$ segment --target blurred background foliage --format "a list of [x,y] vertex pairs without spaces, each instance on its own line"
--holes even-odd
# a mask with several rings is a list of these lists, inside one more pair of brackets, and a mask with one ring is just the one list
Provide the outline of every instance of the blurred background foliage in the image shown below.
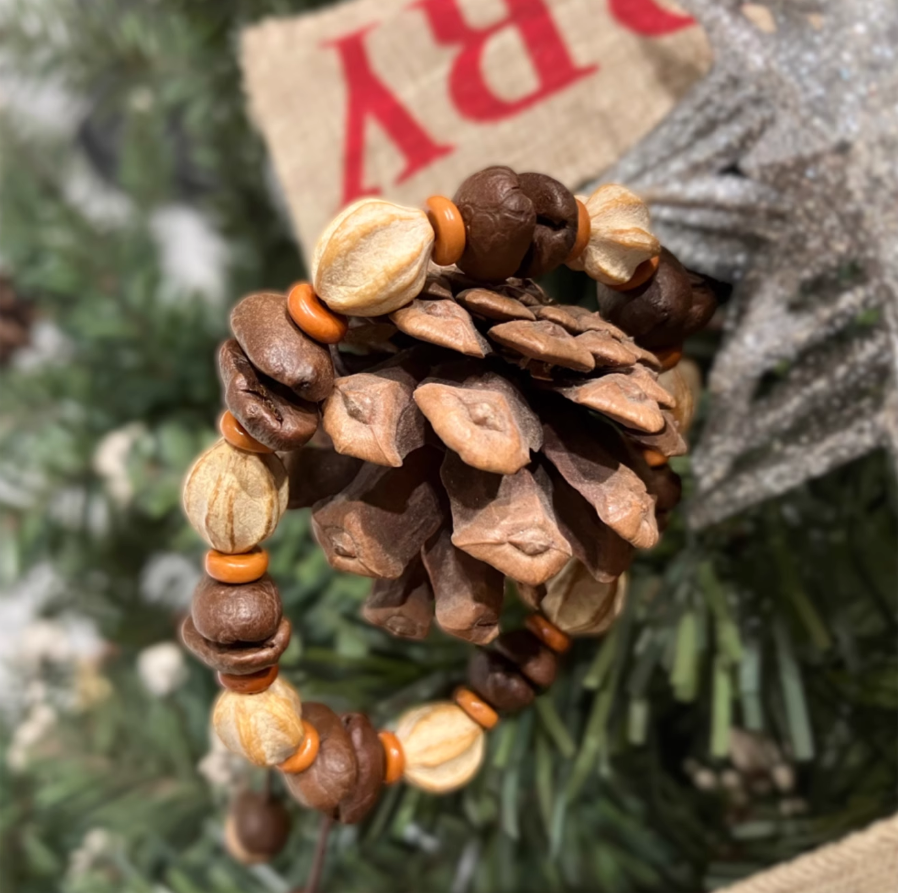
[[[10,348],[0,373],[0,582],[8,619],[26,602],[31,612],[4,642],[6,670],[0,722],[0,888],[17,892],[285,893],[303,884],[312,857],[318,819],[297,809],[290,844],[270,866],[240,867],[221,847],[228,759],[211,748],[206,717],[216,690],[212,674],[170,648],[199,569],[203,546],[179,513],[179,484],[192,458],[213,439],[220,399],[213,358],[232,303],[248,290],[285,287],[304,273],[259,139],[246,120],[235,53],[238,30],[251,20],[324,4],[270,0],[10,0],[0,8],[4,110],[0,125],[0,265],[30,343]],[[896,806],[896,494],[883,457],[876,454],[697,536],[676,519],[660,546],[637,561],[627,612],[604,639],[578,642],[553,690],[491,735],[488,764],[475,783],[458,795],[438,799],[392,788],[368,823],[334,832],[323,889],[350,891],[632,891],[712,889],[892,813]],[[298,633],[281,666],[307,698],[323,698],[336,709],[364,709],[382,723],[412,701],[443,694],[462,675],[469,648],[436,632],[423,644],[394,641],[357,617],[368,583],[332,572],[311,539],[308,515],[285,518],[271,544],[273,572]],[[572,273],[551,282],[557,297],[574,301],[587,291]],[[688,350],[707,369],[720,331],[697,338]],[[66,640],[73,625],[95,631],[89,655]],[[690,489],[688,458],[675,466]],[[522,608],[509,596],[509,620]]]

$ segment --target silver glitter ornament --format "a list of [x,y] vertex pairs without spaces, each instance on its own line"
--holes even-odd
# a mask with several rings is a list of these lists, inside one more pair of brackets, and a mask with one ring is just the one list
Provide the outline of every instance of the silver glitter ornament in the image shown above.
[[762,5],[719,0],[683,0],[708,33],[715,57],[713,69],[661,124],[601,179],[626,183],[651,202],[657,235],[690,267],[737,284],[726,315],[724,340],[709,377],[710,414],[693,462],[698,486],[689,515],[691,525],[701,528],[882,446],[898,461],[898,15],[896,0],[772,0]]

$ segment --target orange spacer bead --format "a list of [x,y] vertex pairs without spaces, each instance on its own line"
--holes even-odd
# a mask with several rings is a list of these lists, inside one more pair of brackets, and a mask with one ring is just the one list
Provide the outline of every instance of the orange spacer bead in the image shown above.
[[389,731],[380,731],[378,734],[384,748],[386,760],[384,783],[390,785],[399,781],[403,775],[405,764],[404,752],[401,743],[394,733]]
[[249,452],[269,454],[275,451],[259,442],[248,433],[230,411],[226,410],[219,419],[219,429],[222,435],[230,445]]
[[567,651],[571,644],[570,638],[540,613],[532,613],[525,620],[525,626],[549,648],[559,654]]
[[495,710],[468,688],[461,686],[453,692],[453,698],[457,705],[461,707],[471,719],[486,729],[492,729],[499,722],[499,717]]
[[303,719],[304,738],[298,750],[289,758],[277,767],[283,772],[289,774],[298,774],[309,768],[317,757],[320,745],[320,740],[317,730],[308,722]]
[[205,570],[208,575],[217,581],[228,584],[241,584],[253,582],[263,576],[267,571],[269,563],[269,556],[266,550],[256,548],[250,552],[234,554],[226,554],[213,549],[206,553],[204,564]]
[[345,316],[333,312],[324,305],[315,293],[313,287],[308,283],[297,283],[290,289],[287,299],[287,309],[294,323],[305,333],[318,342],[325,344],[336,344],[344,338],[348,329],[348,321]]
[[622,284],[607,286],[616,291],[624,292],[635,289],[644,284],[652,278],[656,272],[658,268],[660,260],[659,256],[655,256],[639,264],[630,280]]
[[661,364],[662,371],[667,371],[675,367],[682,358],[683,352],[682,346],[674,348],[669,348],[655,351],[655,355]]
[[279,668],[277,664],[257,672],[245,675],[236,675],[218,672],[218,681],[225,688],[236,693],[247,694],[256,694],[267,690],[279,675]]
[[643,457],[648,465],[653,468],[661,467],[668,464],[668,458],[659,451],[649,448],[643,450]]
[[576,239],[570,253],[566,259],[566,263],[573,261],[581,255],[587,246],[591,233],[591,222],[588,210],[583,202],[577,199],[578,213],[578,225]]
[[465,224],[457,207],[452,201],[442,196],[436,195],[427,199],[426,204],[428,217],[435,234],[435,239],[432,255],[433,262],[441,266],[452,266],[462,257],[466,243]]

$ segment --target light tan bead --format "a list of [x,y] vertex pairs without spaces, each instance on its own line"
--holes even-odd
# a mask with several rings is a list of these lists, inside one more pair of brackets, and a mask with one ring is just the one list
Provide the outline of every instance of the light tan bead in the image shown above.
[[316,295],[333,311],[356,316],[376,316],[390,313],[408,304],[422,291],[434,241],[434,231],[424,211],[400,206],[379,198],[367,198],[350,205],[339,214],[317,241],[312,264],[312,278]]
[[679,432],[684,435],[688,432],[691,426],[702,389],[701,373],[696,363],[688,358],[683,358],[672,368],[659,375],[658,382],[676,400],[676,405],[672,410]]
[[404,778],[406,782],[431,793],[439,794],[451,792],[463,786],[473,778],[482,763],[485,746],[484,730],[463,709],[453,702],[446,701],[426,704],[408,711],[400,717],[395,733],[402,746],[405,758]]
[[191,524],[213,549],[230,554],[247,552],[273,533],[287,506],[288,496],[288,479],[283,465],[276,455],[257,454],[234,448],[223,439],[197,458],[187,477],[183,492],[183,507]]
[[590,216],[590,236],[586,247],[578,257],[568,261],[568,266],[577,270],[585,270],[592,278],[609,285],[621,285],[630,281],[641,264],[660,254],[661,244],[650,231],[650,220],[648,208],[634,193],[619,184],[607,184],[599,187],[587,200],[580,196],[576,197],[585,204]]
[[584,565],[578,559],[572,559],[559,574],[547,583],[547,593],[540,605],[540,610],[560,629],[568,634],[576,636],[590,636],[602,634],[608,629],[624,607],[629,579],[625,573],[611,583],[603,583],[595,580]]
[[282,763],[294,754],[304,740],[304,730],[301,718],[301,703],[299,695],[291,685],[279,676],[266,691],[254,694],[241,694],[227,690],[220,694],[214,706],[212,720],[216,733],[228,749],[260,767],[272,767]]

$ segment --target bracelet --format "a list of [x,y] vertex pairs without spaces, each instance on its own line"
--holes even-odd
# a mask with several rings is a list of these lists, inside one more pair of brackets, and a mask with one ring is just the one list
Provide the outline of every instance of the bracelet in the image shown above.
[[[245,297],[230,313],[232,335],[217,355],[226,409],[219,422],[222,438],[198,458],[185,480],[183,503],[187,518],[211,548],[181,635],[186,647],[217,673],[223,689],[213,709],[213,725],[225,745],[257,766],[278,769],[295,800],[341,822],[359,822],[374,806],[384,786],[402,780],[432,793],[447,793],[469,782],[483,761],[485,733],[505,714],[523,709],[555,679],[558,658],[576,636],[601,634],[614,621],[626,597],[626,573],[635,549],[654,546],[680,496],[680,480],[667,458],[683,454],[694,400],[677,367],[685,338],[705,325],[716,309],[717,282],[686,270],[651,234],[647,206],[622,185],[603,185],[585,199],[548,176],[496,166],[469,176],[452,199],[434,195],[422,211],[367,197],[342,211],[320,237],[313,256],[311,282],[294,285],[287,295],[263,291]],[[363,713],[336,714],[324,704],[305,702],[277,670],[292,633],[261,546],[288,508],[312,507],[313,532],[333,567],[375,579],[362,613],[367,620],[402,638],[423,639],[434,619],[443,631],[481,646],[471,657],[467,683],[449,699],[411,708],[388,730],[377,731]],[[564,263],[598,281],[600,312],[553,302],[533,280]],[[500,634],[500,615],[506,577],[532,609],[524,628]]]

